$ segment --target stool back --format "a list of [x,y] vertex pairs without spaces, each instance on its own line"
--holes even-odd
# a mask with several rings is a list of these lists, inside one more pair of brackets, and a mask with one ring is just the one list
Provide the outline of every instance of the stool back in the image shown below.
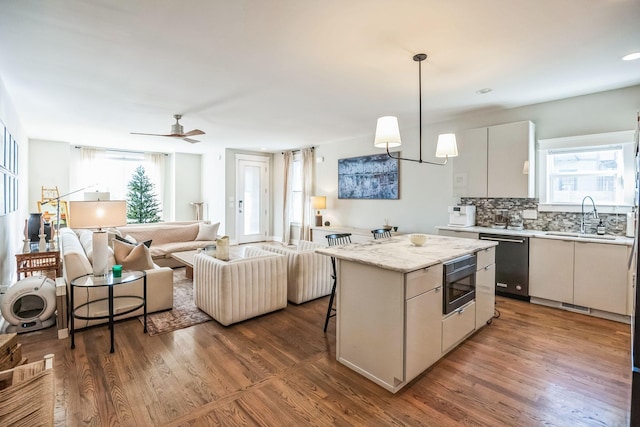
[[391,237],[391,231],[387,229],[375,229],[370,231],[373,235],[374,239],[389,238]]

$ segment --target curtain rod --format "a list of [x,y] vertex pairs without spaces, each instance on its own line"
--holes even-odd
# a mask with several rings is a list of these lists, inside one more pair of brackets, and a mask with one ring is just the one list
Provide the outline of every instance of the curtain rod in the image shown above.
[[144,153],[155,154],[162,154],[166,156],[170,154],[161,152],[141,151],[134,150],[116,149],[100,147],[82,146],[77,145],[73,148],[79,149],[83,148],[96,149],[101,149],[106,151],[110,151],[127,153],[146,154]]
[[[303,149],[297,149],[296,150],[292,150],[289,152],[293,153],[296,153],[301,151]],[[313,152],[315,149],[315,147],[313,146],[309,146],[311,147],[304,147],[306,148],[310,148]],[[286,152],[284,151],[282,152],[280,153],[283,154]]]

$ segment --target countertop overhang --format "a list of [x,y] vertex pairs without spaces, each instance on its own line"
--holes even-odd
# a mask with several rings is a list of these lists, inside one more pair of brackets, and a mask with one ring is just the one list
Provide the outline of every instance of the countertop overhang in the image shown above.
[[385,269],[406,273],[434,265],[491,247],[496,246],[497,242],[449,237],[428,234],[427,240],[423,246],[416,246],[411,243],[408,235],[401,235],[391,238],[374,240],[364,243],[357,243],[316,249],[317,253],[334,257],[341,260],[346,260],[379,267]]

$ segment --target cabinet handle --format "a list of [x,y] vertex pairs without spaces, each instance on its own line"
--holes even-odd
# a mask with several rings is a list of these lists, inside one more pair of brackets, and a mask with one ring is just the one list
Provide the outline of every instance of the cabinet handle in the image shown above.
[[458,311],[458,314],[462,314],[465,310],[464,308],[460,308]]
[[487,266],[483,269],[488,270],[494,267],[495,265],[496,264],[492,264]]

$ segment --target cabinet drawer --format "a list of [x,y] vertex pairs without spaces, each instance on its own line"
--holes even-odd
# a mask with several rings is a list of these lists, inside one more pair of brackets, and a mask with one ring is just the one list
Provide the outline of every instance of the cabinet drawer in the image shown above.
[[443,275],[443,268],[441,263],[433,266],[411,272],[406,274],[406,292],[405,299],[409,299],[442,285]]
[[481,270],[490,265],[495,263],[495,247],[491,247],[483,250],[481,250],[476,253],[477,257],[476,261],[477,265],[477,270]]
[[444,318],[442,322],[442,352],[445,353],[455,345],[464,339],[469,334],[475,330],[476,308],[475,302],[471,302]]

